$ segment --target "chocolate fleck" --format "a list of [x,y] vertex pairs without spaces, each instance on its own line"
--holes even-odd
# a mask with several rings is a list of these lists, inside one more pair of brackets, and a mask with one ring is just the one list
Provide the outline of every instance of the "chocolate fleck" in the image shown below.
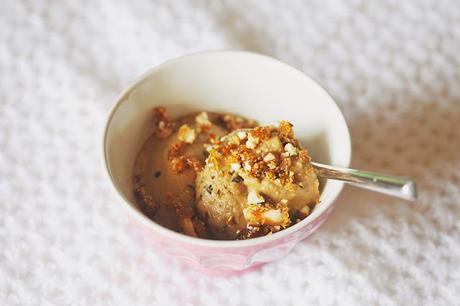
[[193,194],[195,194],[195,186],[189,184],[188,186],[187,184],[187,191]]
[[244,179],[240,176],[239,175],[235,176],[233,179],[232,177],[232,182],[240,184],[238,183],[240,183],[244,181]]
[[162,173],[160,172],[162,171],[156,171],[154,174],[155,178],[156,178],[160,177]]

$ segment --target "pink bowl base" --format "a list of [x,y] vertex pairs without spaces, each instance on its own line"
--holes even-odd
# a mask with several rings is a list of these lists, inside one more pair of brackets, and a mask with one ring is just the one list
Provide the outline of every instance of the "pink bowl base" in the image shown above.
[[188,267],[198,270],[208,275],[217,276],[227,276],[238,275],[250,271],[256,270],[265,264],[279,259],[283,257],[300,241],[312,234],[326,219],[330,214],[335,204],[334,203],[320,215],[302,227],[286,236],[259,244],[240,246],[205,246],[181,241],[177,241],[163,235],[163,234],[155,232],[136,218],[130,218],[127,225],[128,231],[138,238],[143,244],[147,243],[166,256],[168,260],[172,258]]

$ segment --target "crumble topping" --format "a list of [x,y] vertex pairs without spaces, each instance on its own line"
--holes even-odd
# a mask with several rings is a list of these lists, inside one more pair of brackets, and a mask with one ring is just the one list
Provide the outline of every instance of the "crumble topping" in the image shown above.
[[260,179],[267,178],[285,186],[287,188],[292,188],[296,183],[293,168],[294,167],[293,158],[297,158],[302,163],[306,163],[310,161],[308,153],[305,149],[301,149],[296,139],[292,130],[293,125],[286,121],[281,121],[278,128],[271,126],[256,127],[250,130],[238,131],[235,133],[227,135],[211,146],[206,149],[210,152],[206,163],[212,164],[217,171],[225,171],[228,164],[231,171],[236,172],[242,169],[251,176]]
[[193,156],[188,156],[182,155],[186,144],[185,142],[179,142],[171,145],[167,155],[168,160],[170,164],[171,168],[175,173],[179,173],[183,171],[188,168],[190,168],[198,172],[202,171],[203,167],[202,163],[200,161],[197,157]]
[[174,126],[174,121],[171,121],[168,116],[164,107],[155,107],[153,110],[154,118],[155,130],[154,132],[157,137],[162,138],[166,138],[170,136],[173,132]]
[[250,128],[254,127],[257,123],[253,120],[249,120],[240,116],[227,114],[224,114],[219,117],[217,123],[225,128],[230,131],[234,131],[239,129]]
[[[281,121],[278,127],[272,126],[263,126],[250,129],[240,130],[225,136],[208,148],[209,155],[206,161],[221,177],[224,173],[237,174],[232,179],[233,183],[236,176],[241,184],[246,178],[255,179],[259,182],[267,180],[294,192],[298,188],[304,188],[303,184],[296,178],[295,171],[313,171],[307,151],[301,148],[292,130],[293,125],[286,121]],[[283,199],[277,203],[255,190],[251,189],[249,184],[244,183],[248,189],[247,198],[242,212],[247,223],[247,229],[239,236],[249,237],[265,232],[276,232],[290,225],[291,221],[289,214],[288,201]],[[311,212],[309,206],[305,206],[297,213],[297,217],[303,219]]]
[[249,226],[255,226],[262,225],[266,226],[273,232],[275,232],[290,225],[291,221],[289,217],[287,202],[286,200],[284,203],[280,202],[275,204],[267,203],[261,205],[255,204],[249,205],[243,210],[244,216]]
[[[183,124],[179,129],[177,133],[178,143],[172,144],[168,153],[168,160],[172,169],[175,173],[179,173],[188,168],[194,169],[197,172],[202,171],[203,167],[202,163],[196,158],[183,155],[185,145],[194,143],[198,134],[205,137],[204,140],[211,144],[216,144],[220,141],[215,133],[211,133],[212,124],[207,112],[201,112],[194,118],[197,125],[196,129],[191,128],[188,124]],[[161,107],[154,108],[155,120],[157,124],[156,135],[160,138],[164,138],[169,136],[173,133],[174,123],[170,121],[165,109]],[[254,125],[253,121],[244,119],[243,117],[225,114],[217,116],[217,122],[224,122],[227,128],[234,128],[242,126],[249,127]],[[240,137],[246,138],[245,132],[239,136],[233,135],[232,143],[236,144],[240,143]],[[209,151],[213,149],[209,144],[205,144],[205,150]]]
[[[255,122],[236,115],[207,112],[189,114],[176,120],[171,120],[163,107],[153,109],[155,128],[153,135],[144,145],[136,160],[133,177],[135,198],[141,210],[154,221],[166,227],[193,237],[220,239],[247,239],[272,234],[300,221],[310,214],[319,199],[318,182],[312,169],[307,151],[302,149],[294,136],[292,125],[286,121],[281,121],[278,126],[256,126]],[[184,171],[190,171],[182,175],[177,175]]]

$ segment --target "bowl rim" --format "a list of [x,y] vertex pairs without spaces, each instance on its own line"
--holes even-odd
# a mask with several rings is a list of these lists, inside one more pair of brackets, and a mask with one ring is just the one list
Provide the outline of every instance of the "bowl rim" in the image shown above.
[[112,175],[109,166],[107,147],[107,138],[113,117],[121,105],[133,90],[152,74],[174,62],[189,58],[206,56],[223,55],[229,56],[238,55],[253,56],[265,60],[270,61],[282,66],[286,69],[301,75],[306,78],[317,86],[319,90],[329,97],[339,116],[337,119],[344,123],[345,131],[347,138],[345,151],[344,164],[340,166],[349,167],[351,160],[351,140],[348,125],[342,112],[336,102],[322,86],[318,82],[302,71],[282,61],[266,55],[249,51],[235,50],[216,50],[210,51],[196,52],[167,60],[149,69],[143,73],[127,86],[117,97],[106,119],[103,132],[102,143],[103,148],[102,153],[102,157],[105,170],[105,176],[111,186],[112,193],[115,193],[117,198],[133,217],[156,234],[166,238],[192,245],[213,248],[233,248],[255,246],[265,244],[282,239],[298,231],[312,223],[327,211],[332,205],[342,190],[345,185],[339,181],[335,193],[329,198],[329,202],[321,206],[321,211],[314,215],[314,212],[300,222],[273,234],[260,237],[243,240],[216,240],[193,237],[171,230],[156,223],[141,212],[133,207],[130,202],[116,186]]

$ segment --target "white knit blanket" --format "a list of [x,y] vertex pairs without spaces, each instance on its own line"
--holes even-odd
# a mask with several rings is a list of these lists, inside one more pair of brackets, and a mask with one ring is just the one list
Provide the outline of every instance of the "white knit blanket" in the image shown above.
[[[1,0],[0,8],[0,305],[415,305],[459,305],[460,297],[460,1],[427,0],[243,1],[179,0],[87,1]],[[315,234],[301,243],[284,259],[242,276],[229,278],[207,277],[162,258],[142,237],[134,237],[126,225],[126,215],[104,179],[100,160],[102,127],[117,94],[143,71],[170,58],[193,52],[211,49],[246,49],[271,55],[298,67],[318,81],[331,93],[345,114],[353,136],[353,167],[411,176],[419,180],[420,200],[414,204],[348,187],[338,199],[338,205],[331,217]]]

